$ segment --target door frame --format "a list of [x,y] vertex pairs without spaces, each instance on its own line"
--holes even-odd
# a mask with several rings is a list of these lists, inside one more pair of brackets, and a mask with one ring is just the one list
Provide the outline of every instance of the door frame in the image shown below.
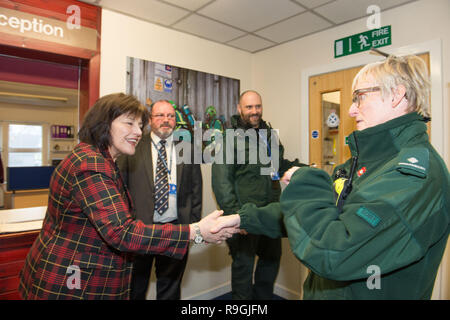
[[[442,39],[436,39],[420,43],[396,48],[389,47],[382,51],[392,54],[402,54],[406,53],[417,54],[428,52],[430,59],[431,97],[431,103],[432,107],[431,114],[432,121],[431,132],[431,142],[446,163],[448,158],[447,138],[449,134],[449,127],[444,125],[445,121],[448,117],[447,111],[444,107],[444,99],[442,63]],[[301,136],[300,134],[301,159],[309,159],[309,137],[310,133],[309,122],[309,77],[364,65],[372,62],[381,61],[383,57],[370,54],[366,53],[338,60],[330,64],[313,67],[303,70],[301,74],[301,99],[300,110],[301,114],[300,118]]]

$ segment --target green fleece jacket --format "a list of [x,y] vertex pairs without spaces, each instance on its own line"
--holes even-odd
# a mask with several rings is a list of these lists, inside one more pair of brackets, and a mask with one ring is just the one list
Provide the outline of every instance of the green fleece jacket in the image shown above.
[[[421,116],[416,113],[411,113],[380,125],[361,131],[355,131],[348,137],[352,156],[358,156],[358,163],[353,180],[353,189],[346,199],[341,212],[337,207],[333,179],[323,170],[311,168],[302,168],[296,171],[281,197],[280,203],[274,203],[263,208],[247,205],[240,210],[241,227],[251,233],[258,233],[273,237],[283,237],[285,227],[292,251],[301,262],[311,270],[304,284],[304,299],[430,299],[437,271],[445,249],[449,233],[450,209],[450,175],[443,160],[429,142],[425,124]],[[338,168],[350,173],[350,160]]]
[[[232,157],[226,158],[227,152],[224,151],[224,159],[221,164],[216,161],[212,166],[212,186],[216,199],[221,210],[224,210],[224,214],[232,214],[237,212],[245,203],[252,203],[258,207],[262,207],[274,202],[278,202],[281,192],[281,188],[278,180],[272,181],[270,174],[262,174],[262,169],[266,169],[270,173],[271,163],[268,161],[278,155],[278,174],[281,178],[286,170],[293,166],[305,166],[297,160],[291,161],[284,159],[284,148],[277,138],[271,140],[272,134],[271,127],[264,121],[262,121],[258,130],[254,130],[243,122],[238,114],[231,117],[232,134],[225,134],[223,140],[223,148],[228,148]],[[231,137],[233,139],[232,143],[226,140]],[[263,159],[261,155],[266,156]]]

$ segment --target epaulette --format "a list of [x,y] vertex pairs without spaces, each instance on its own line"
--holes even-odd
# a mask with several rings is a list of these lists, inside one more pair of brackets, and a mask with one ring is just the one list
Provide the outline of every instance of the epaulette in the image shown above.
[[426,178],[428,173],[429,165],[429,150],[424,147],[415,147],[411,148],[406,148],[401,151],[395,160],[397,162],[396,166],[396,170],[404,174],[412,175],[416,176],[420,178]]

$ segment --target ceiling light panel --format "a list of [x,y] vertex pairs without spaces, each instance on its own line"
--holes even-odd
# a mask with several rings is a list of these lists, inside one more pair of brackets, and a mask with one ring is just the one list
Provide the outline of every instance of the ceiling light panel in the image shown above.
[[111,0],[102,0],[99,5],[105,8],[120,12],[124,12],[132,16],[148,21],[167,26],[169,26],[179,20],[183,17],[189,14],[189,11],[161,2],[153,0],[129,0],[125,1]]
[[198,11],[198,13],[247,31],[254,31],[268,25],[282,20],[304,11],[304,8],[289,0],[276,0],[275,4],[273,0],[217,0]]
[[315,8],[327,3],[329,3],[334,1],[336,0],[293,0],[296,2],[303,5],[308,8]]
[[190,33],[208,39],[220,42],[226,42],[236,38],[243,35],[245,33],[241,31],[223,24],[195,14],[193,14],[172,26],[174,27],[172,28],[182,31]]
[[376,5],[380,7],[380,9],[387,9],[404,3],[411,2],[411,0],[360,0],[356,1],[352,0],[337,0],[335,1],[313,10],[329,19],[337,24],[363,17],[368,15],[367,12],[367,8],[372,5]]
[[316,15],[310,12],[306,12],[256,32],[259,35],[267,39],[280,43],[288,41],[302,36],[308,34],[322,30],[327,28],[331,26],[332,24]]
[[227,44],[240,49],[250,52],[255,52],[269,47],[274,45],[275,43],[272,42],[253,35],[247,35],[237,39],[236,39],[227,43]]
[[209,2],[211,2],[211,0],[163,0],[163,2],[169,3],[189,10],[194,11],[200,8]]

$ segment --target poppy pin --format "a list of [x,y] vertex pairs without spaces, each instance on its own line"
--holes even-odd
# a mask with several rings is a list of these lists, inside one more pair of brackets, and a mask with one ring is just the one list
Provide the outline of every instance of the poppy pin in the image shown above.
[[365,175],[366,169],[366,167],[362,167],[361,169],[357,171],[358,178],[359,177],[361,177],[364,173]]

